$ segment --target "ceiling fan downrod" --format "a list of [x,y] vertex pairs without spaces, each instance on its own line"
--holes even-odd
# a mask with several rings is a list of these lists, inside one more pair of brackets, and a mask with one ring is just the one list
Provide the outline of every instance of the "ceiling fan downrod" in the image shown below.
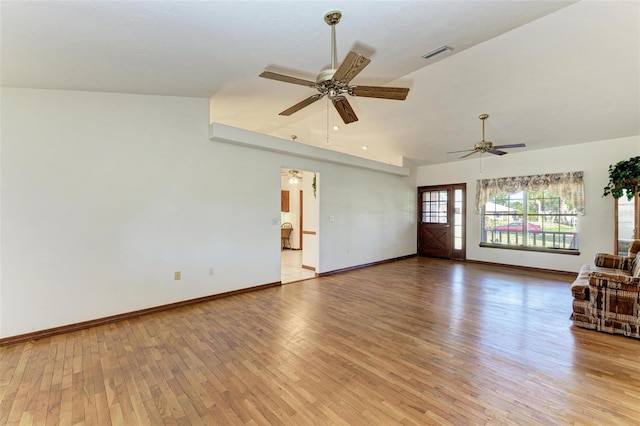
[[487,114],[481,114],[478,118],[482,120],[482,142],[485,142],[485,120],[490,116]]
[[339,23],[342,16],[341,11],[335,10],[326,13],[324,17],[325,22],[331,27],[331,69],[337,69],[337,58],[336,35],[336,31],[335,26]]
[[482,122],[482,141],[474,144],[474,150],[478,150],[481,154],[487,152],[493,148],[493,143],[489,141],[485,141],[485,120],[490,116],[487,114],[482,114],[478,117]]

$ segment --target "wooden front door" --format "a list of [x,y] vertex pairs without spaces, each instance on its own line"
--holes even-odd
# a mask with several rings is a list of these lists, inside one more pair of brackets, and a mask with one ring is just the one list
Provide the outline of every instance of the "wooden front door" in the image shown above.
[[457,184],[453,185],[418,187],[418,255],[422,256],[462,260],[466,259],[465,234],[466,210],[465,206],[466,192],[466,184]]

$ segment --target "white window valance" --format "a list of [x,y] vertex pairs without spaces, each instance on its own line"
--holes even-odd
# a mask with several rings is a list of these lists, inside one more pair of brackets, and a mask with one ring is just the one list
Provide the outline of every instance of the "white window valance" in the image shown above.
[[525,176],[504,177],[478,180],[476,188],[476,213],[480,213],[483,206],[501,193],[512,193],[525,190],[530,191],[548,190],[568,202],[572,203],[574,207],[579,214],[584,215],[584,196],[583,171],[555,173]]

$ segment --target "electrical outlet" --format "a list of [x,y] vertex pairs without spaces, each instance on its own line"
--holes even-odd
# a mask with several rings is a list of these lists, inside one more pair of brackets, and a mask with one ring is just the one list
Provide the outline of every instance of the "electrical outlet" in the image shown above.
[[180,271],[176,271],[174,274],[174,280],[181,280],[181,273]]
[[211,267],[209,269],[209,276],[213,276],[214,274],[214,269],[215,268]]

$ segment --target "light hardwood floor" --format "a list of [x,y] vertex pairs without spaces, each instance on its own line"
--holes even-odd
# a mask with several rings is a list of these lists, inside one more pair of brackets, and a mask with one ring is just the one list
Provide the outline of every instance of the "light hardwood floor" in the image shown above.
[[295,425],[322,424],[381,425],[406,424],[636,424],[640,418],[640,341],[571,327],[570,276],[503,267],[413,258],[235,296],[41,340],[0,348],[0,424],[160,425],[165,424]]

